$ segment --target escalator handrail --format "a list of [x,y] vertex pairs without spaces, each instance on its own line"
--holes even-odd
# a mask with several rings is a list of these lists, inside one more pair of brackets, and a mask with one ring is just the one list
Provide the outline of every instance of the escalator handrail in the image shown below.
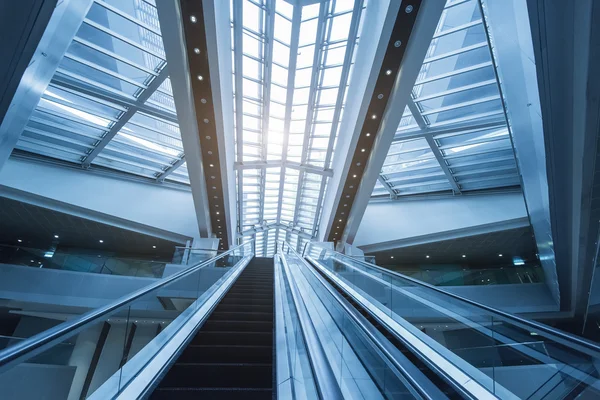
[[80,316],[65,322],[33,336],[15,345],[0,351],[0,370],[30,355],[30,353],[37,354],[54,343],[59,342],[67,335],[76,333],[79,330],[84,328],[87,324],[92,323],[143,296],[153,291],[191,274],[201,269],[230,254],[238,249],[251,243],[252,242],[246,242],[214,257],[208,260],[203,261],[184,270],[159,280],[143,288],[139,289],[116,300],[106,305],[90,311]]
[[343,395],[335,377],[335,375],[328,360],[313,323],[308,313],[303,299],[298,290],[295,283],[289,275],[287,261],[284,257],[280,257],[283,268],[286,272],[284,275],[289,285],[293,303],[299,319],[302,335],[308,349],[308,354],[310,362],[314,375],[317,388],[322,399],[330,399],[339,400],[343,399]]
[[536,322],[522,318],[517,316],[491,307],[441,289],[437,287],[391,270],[353,258],[338,252],[331,249],[322,248],[320,249],[330,251],[344,258],[349,259],[362,265],[382,273],[405,280],[418,286],[424,287],[476,307],[503,318],[545,333],[551,336],[557,337],[570,343],[567,345],[572,346],[573,342],[582,347],[595,353],[592,356],[600,358],[600,347],[592,342],[584,339]]
[[[412,387],[423,399],[440,398],[443,396],[437,387],[432,386],[431,382],[424,382],[416,378],[405,369],[403,365],[396,360],[390,355],[386,346],[378,340],[366,326],[356,316],[349,308],[348,305],[341,301],[332,287],[323,286],[329,292],[345,312],[348,317],[361,329],[368,338],[372,340],[379,349],[399,371]],[[312,268],[308,262],[288,243],[284,242],[296,257],[307,267]],[[460,388],[451,379],[448,383],[458,392],[466,395],[467,398],[471,398]],[[323,281],[315,271],[311,271],[319,281],[323,284]]]

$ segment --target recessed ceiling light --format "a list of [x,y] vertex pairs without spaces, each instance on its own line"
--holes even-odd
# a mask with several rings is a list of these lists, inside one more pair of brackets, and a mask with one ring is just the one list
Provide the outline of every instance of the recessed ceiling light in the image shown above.
[[391,259],[395,258],[393,257],[395,256],[391,256]]
[[210,167],[214,167],[214,165],[213,164],[209,164]]
[[156,249],[156,245],[151,246],[155,249]]
[[462,258],[466,258],[466,254],[465,256],[463,253]]
[[34,262],[34,260],[30,260],[30,262]]
[[503,257],[503,254],[498,254],[499,257]]
[[190,15],[190,20],[192,23],[196,23],[197,21],[197,20],[196,16],[192,15],[191,17]]
[[426,255],[426,258],[430,258],[430,256],[428,255]]
[[20,243],[22,242],[22,239],[20,239],[16,240]]
[[339,219],[339,222],[342,222],[342,219]]
[[104,243],[104,241],[103,240],[99,240],[99,243]]
[[361,148],[361,152],[365,152],[367,150],[363,148],[362,150]]
[[388,70],[390,69],[386,70],[386,75],[391,75],[392,71],[393,70]]
[[198,48],[194,48],[194,53],[196,54],[200,54],[200,49]]
[[217,211],[216,214],[217,215],[221,214]]
[[368,138],[371,134],[370,133],[366,133],[366,135]]
[[355,174],[354,173],[353,178],[356,178],[358,176]]
[[377,117],[378,116],[374,114],[370,117],[373,119],[376,119]]
[[59,237],[60,236],[55,234],[54,237],[55,238],[57,238],[58,240]]
[[203,79],[203,76],[201,75],[197,75],[197,79],[200,81],[204,80]]

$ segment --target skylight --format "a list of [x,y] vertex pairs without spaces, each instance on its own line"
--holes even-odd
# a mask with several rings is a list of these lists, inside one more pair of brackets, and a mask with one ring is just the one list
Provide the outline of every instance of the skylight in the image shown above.
[[400,196],[437,192],[456,193],[473,190],[518,187],[520,182],[491,56],[490,50],[477,0],[457,1],[448,0],[418,77],[413,88],[411,102],[405,109],[394,140],[383,166],[378,184],[373,192],[373,196],[387,195]]
[[233,60],[239,231],[247,235],[257,235],[257,242],[266,241],[257,248],[257,254],[271,255],[273,239],[285,236],[299,246],[302,238],[311,238],[315,235],[339,125],[342,118],[346,88],[351,78],[354,50],[358,37],[363,1],[329,1],[303,6],[294,6],[283,0],[272,1],[231,0],[231,20],[233,44]]

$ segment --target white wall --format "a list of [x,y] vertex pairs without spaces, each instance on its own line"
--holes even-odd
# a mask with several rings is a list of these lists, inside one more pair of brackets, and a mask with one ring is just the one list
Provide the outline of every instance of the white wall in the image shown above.
[[381,245],[378,250],[383,250],[386,244],[391,248],[446,239],[445,233],[462,232],[464,237],[477,233],[476,227],[490,229],[490,225],[500,225],[508,223],[503,229],[507,229],[515,225],[527,225],[527,213],[522,195],[518,193],[471,196],[457,196],[452,198],[424,199],[404,201],[370,202],[366,210],[353,245],[360,247],[365,251],[375,251],[375,245]]
[[[82,208],[91,212],[89,218],[102,222],[100,213],[122,219],[125,225],[130,222],[130,229],[142,232],[147,226],[190,238],[199,237],[199,230],[191,192],[162,186],[120,179],[85,171],[22,160],[9,159],[0,172],[0,184],[8,188],[0,188],[0,196],[10,196],[4,193],[8,189],[15,189],[38,196]],[[105,223],[110,223],[109,217]]]

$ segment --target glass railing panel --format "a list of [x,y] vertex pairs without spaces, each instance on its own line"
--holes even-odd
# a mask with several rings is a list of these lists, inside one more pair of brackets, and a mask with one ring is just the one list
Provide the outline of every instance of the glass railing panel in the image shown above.
[[215,257],[220,251],[216,249],[202,249],[186,247],[176,247],[172,260],[173,264],[189,265],[193,265],[199,262]]
[[[295,254],[285,254],[295,280],[309,295],[303,295],[304,298],[314,299],[313,310],[316,314],[313,320],[320,326],[324,327],[329,335],[324,337],[324,343],[335,348],[329,351],[333,361],[334,372],[338,378],[344,394],[361,398],[414,398],[404,381],[398,376],[398,372],[392,370],[389,364],[373,342],[348,314],[342,306]],[[352,281],[352,277],[348,277],[348,281]]]
[[[85,310],[69,314],[70,308],[41,305],[36,310],[32,304],[25,314],[29,318],[16,321],[15,332],[25,331],[26,326],[48,326],[48,320],[53,321],[51,330],[40,332],[26,340],[4,338],[5,348],[0,351],[0,359],[6,360],[7,354],[18,349],[20,345],[45,337],[51,332],[57,333],[57,339],[43,346],[37,351],[28,351],[13,362],[0,366],[0,386],[10,394],[5,398],[44,398],[45,394],[52,393],[53,398],[77,399],[89,397],[109,380],[112,386],[122,388],[154,355],[200,306],[206,299],[223,281],[247,252],[236,249],[229,255],[208,263],[196,271],[180,277],[166,284],[156,281],[155,288],[118,307],[109,310],[71,333],[59,335],[62,329],[70,328],[72,322],[99,312],[97,308],[85,314]],[[118,300],[110,304],[120,304]]]
[[[362,293],[376,291],[370,287],[376,282],[381,290],[392,290],[392,298],[388,309],[393,319],[406,328],[408,322],[410,331],[416,334],[434,349],[442,353],[450,351],[455,357],[450,359],[466,371],[475,368],[491,379],[482,379],[482,375],[470,374],[481,384],[500,397],[510,393],[522,398],[539,395],[547,391],[555,396],[558,391],[547,389],[559,386],[565,390],[579,390],[586,387],[588,382],[598,383],[599,376],[596,366],[600,364],[599,352],[597,346],[560,332],[469,301],[404,277],[329,250],[321,250],[319,256],[318,263],[344,281],[344,275],[351,275],[350,270],[368,275],[370,281],[364,279],[353,281],[370,289],[356,292]],[[384,306],[380,296],[364,296],[378,308]],[[393,276],[391,283],[381,275]],[[525,385],[523,378],[526,374],[531,376]],[[332,266],[336,264],[344,264],[346,268]]]
[[[162,278],[167,263],[163,261],[145,260],[130,258],[109,256],[102,254],[78,252],[52,251],[27,247],[0,245],[0,264],[9,264],[29,267],[91,273],[124,276],[131,276],[157,278]],[[217,255],[216,251],[213,256]]]

